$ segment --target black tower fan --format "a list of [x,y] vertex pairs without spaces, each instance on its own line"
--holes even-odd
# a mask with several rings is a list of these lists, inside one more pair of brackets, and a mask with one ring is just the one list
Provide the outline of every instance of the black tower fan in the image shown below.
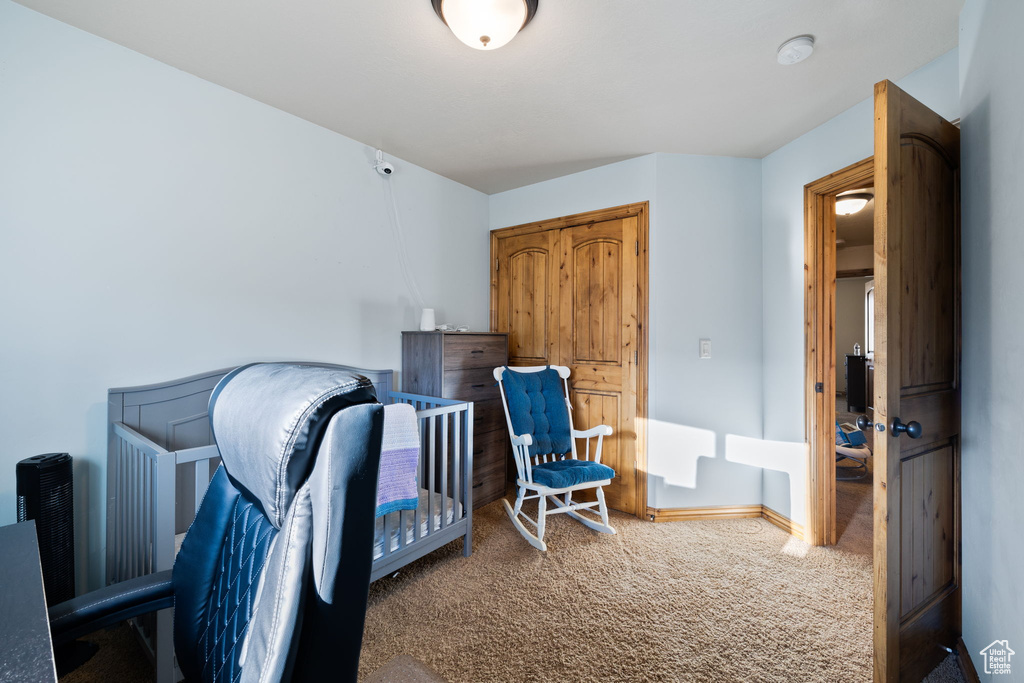
[[16,465],[17,521],[35,520],[39,544],[40,557],[47,604],[54,605],[75,597],[73,487],[72,457],[65,452],[38,455],[21,461]]

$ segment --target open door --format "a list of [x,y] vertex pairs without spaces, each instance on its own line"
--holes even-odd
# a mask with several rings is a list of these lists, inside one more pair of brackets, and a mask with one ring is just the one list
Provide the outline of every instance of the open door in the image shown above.
[[960,385],[959,130],[887,81],[875,85],[875,381],[874,584],[875,681],[920,681],[955,646],[961,630],[960,490]]

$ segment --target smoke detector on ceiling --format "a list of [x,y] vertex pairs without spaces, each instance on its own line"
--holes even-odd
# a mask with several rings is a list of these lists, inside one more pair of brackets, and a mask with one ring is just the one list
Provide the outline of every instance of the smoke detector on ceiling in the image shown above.
[[795,64],[804,60],[812,54],[814,47],[814,40],[812,36],[806,35],[793,38],[787,41],[780,46],[777,53],[777,59],[780,64],[785,65],[790,65]]

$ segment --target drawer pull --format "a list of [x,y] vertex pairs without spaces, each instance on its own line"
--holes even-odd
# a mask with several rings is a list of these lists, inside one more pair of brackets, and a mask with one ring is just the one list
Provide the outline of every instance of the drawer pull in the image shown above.
[[483,486],[483,482],[479,482],[479,483],[474,484],[472,488],[474,489],[479,488]]
[[481,388],[483,388],[487,385],[483,384],[476,384],[472,385],[472,388],[476,389]]
[[484,350],[480,349],[475,349],[471,351],[471,354],[482,354]]

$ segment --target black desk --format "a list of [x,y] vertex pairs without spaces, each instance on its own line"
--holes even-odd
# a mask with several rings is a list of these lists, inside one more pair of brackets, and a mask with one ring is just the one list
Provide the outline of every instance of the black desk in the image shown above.
[[0,681],[53,681],[57,680],[41,571],[36,531],[34,520],[0,528],[0,632]]

